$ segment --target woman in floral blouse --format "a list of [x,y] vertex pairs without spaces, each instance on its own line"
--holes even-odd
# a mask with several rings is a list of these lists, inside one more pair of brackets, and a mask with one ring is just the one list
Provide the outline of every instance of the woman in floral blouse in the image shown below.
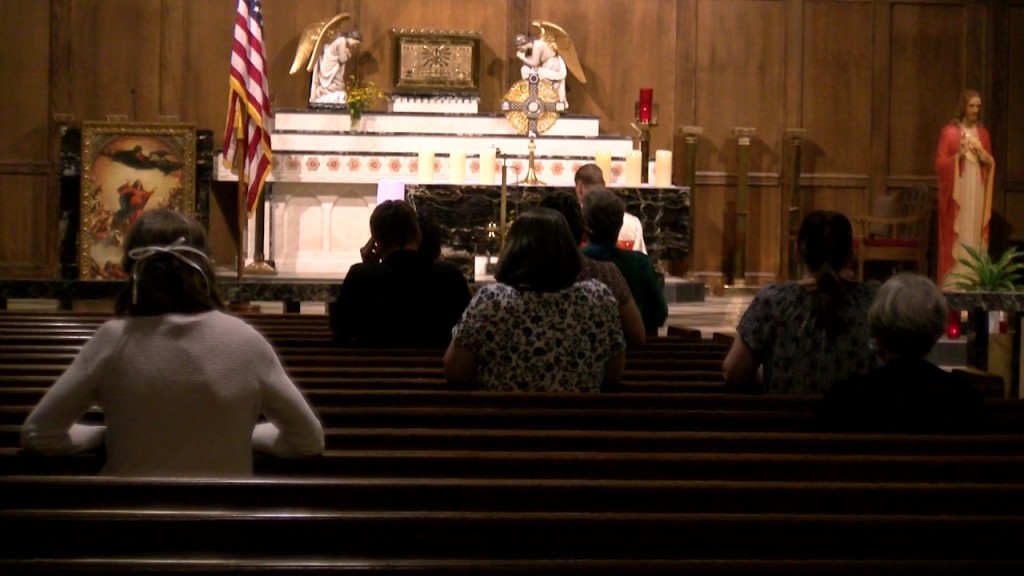
[[595,280],[576,282],[580,267],[580,254],[564,217],[552,209],[538,208],[519,216],[512,225],[495,274],[496,283],[482,287],[473,298],[458,324],[452,329],[453,338],[445,356],[445,373],[451,383],[475,385],[491,391],[567,392],[595,392],[617,383],[623,370],[625,343],[616,299],[605,285]]
[[[806,215],[798,235],[798,249],[808,275],[801,281],[766,286],[755,296],[737,327],[737,337],[723,365],[725,380],[731,385],[743,387],[762,385],[772,394],[809,395],[822,393],[832,382],[849,379],[873,369],[879,364],[867,320],[867,313],[878,286],[849,280],[846,271],[852,258],[852,228],[848,219],[838,212],[817,211]],[[763,382],[759,382],[758,369],[763,366]]]

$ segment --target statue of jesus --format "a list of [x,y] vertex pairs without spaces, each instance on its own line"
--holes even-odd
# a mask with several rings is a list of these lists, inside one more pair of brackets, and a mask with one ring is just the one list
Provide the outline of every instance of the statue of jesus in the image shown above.
[[994,164],[989,133],[980,120],[982,101],[978,91],[968,89],[962,93],[953,120],[942,129],[936,159],[936,168],[939,183],[938,196],[938,267],[936,279],[940,285],[947,282],[949,272],[963,272],[956,260],[969,256],[960,244],[965,244],[979,251],[987,251],[992,204]]

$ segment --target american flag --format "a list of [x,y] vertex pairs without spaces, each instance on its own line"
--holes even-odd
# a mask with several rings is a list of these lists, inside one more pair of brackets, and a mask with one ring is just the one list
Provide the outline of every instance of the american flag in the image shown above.
[[247,182],[246,199],[246,209],[251,216],[260,197],[271,166],[271,139],[268,130],[270,115],[269,92],[264,53],[260,0],[238,0],[231,57],[230,86],[230,96],[223,156],[226,166],[232,167],[235,161],[237,144],[236,129],[244,112],[245,155],[244,164],[239,171],[239,178]]

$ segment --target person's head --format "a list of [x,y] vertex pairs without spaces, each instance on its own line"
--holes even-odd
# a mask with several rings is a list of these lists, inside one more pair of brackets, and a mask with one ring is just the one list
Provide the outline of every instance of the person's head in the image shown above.
[[347,38],[350,40],[350,44],[354,44],[357,45],[363,41],[363,36],[360,31],[354,29],[347,33]]
[[846,307],[845,286],[839,273],[851,262],[853,241],[851,223],[843,214],[831,211],[815,211],[805,217],[799,231],[797,241],[799,253],[807,269],[814,277],[814,292],[815,328],[825,331],[828,340],[833,341],[847,329],[847,323],[842,314],[842,310]]
[[574,178],[577,198],[582,202],[583,197],[592,190],[606,187],[603,173],[600,167],[594,163],[588,163],[580,167],[575,174]]
[[973,89],[966,89],[961,93],[956,110],[956,120],[967,125],[980,124],[980,114],[982,105],[982,101],[980,93]]
[[852,258],[853,238],[852,225],[846,216],[838,212],[818,210],[810,213],[803,219],[797,240],[799,253],[810,274],[818,274],[827,265],[833,273],[838,273],[844,269]]
[[583,200],[583,212],[585,221],[590,234],[590,242],[597,245],[615,245],[622,225],[625,208],[624,203],[613,193],[605,189],[596,189],[586,194]]
[[526,212],[515,219],[509,230],[505,247],[498,261],[495,277],[497,281],[525,291],[552,292],[564,289],[572,285],[579,273],[581,265],[581,256],[564,217],[558,211],[541,207]]
[[868,312],[868,320],[871,331],[883,355],[902,357],[921,358],[927,355],[944,332],[948,312],[944,296],[930,279],[919,274],[903,273],[892,277],[881,286]]
[[146,212],[135,221],[125,240],[122,267],[131,281],[131,288],[117,301],[116,313],[139,316],[172,313],[198,313],[224,307],[215,286],[215,275],[208,253],[207,237],[203,228],[196,220],[166,208]]
[[371,214],[369,224],[372,237],[377,244],[377,250],[381,259],[396,250],[407,249],[418,250],[421,238],[421,234],[416,213],[410,204],[402,200],[388,200],[378,205]]
[[417,217],[421,235],[421,239],[419,247],[419,253],[429,261],[435,261],[439,259],[442,251],[442,233],[441,229],[431,218],[424,214],[418,214]]
[[566,220],[575,242],[578,245],[583,242],[585,231],[585,224],[580,204],[576,197],[571,193],[562,191],[547,195],[540,202],[541,207],[549,208],[561,213]]

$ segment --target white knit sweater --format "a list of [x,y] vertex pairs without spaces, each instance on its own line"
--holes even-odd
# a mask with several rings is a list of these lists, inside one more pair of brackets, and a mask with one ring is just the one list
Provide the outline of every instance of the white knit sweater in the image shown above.
[[[287,375],[270,343],[254,329],[239,319],[216,310],[199,314],[169,314],[151,317],[132,317],[110,320],[100,327],[62,377],[52,386],[26,420],[20,439],[24,449],[43,454],[66,454],[106,445],[107,461],[102,473],[117,476],[235,477],[252,475],[252,449],[284,457],[300,457],[321,454],[324,443],[322,428],[312,409]],[[105,426],[76,425],[75,421],[93,405],[103,408]],[[256,425],[261,413],[269,421]]]

